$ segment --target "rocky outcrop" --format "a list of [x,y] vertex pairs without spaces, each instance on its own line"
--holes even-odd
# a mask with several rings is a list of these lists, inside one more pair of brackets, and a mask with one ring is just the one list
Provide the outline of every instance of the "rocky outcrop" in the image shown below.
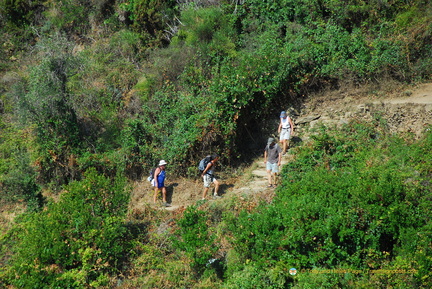
[[[305,136],[312,131],[312,129],[318,125],[333,126],[338,126],[346,123],[351,119],[355,118],[365,120],[380,119],[387,125],[391,132],[400,133],[409,132],[418,137],[432,126],[432,84],[422,84],[414,93],[405,93],[406,97],[377,99],[365,98],[356,100],[348,97],[321,99],[318,106],[316,99],[314,104],[305,104],[305,108],[298,118],[294,119],[297,129],[299,135]],[[311,106],[314,109],[306,109]]]

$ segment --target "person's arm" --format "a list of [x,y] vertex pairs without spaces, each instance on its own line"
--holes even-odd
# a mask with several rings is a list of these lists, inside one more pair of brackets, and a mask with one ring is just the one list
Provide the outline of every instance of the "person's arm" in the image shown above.
[[282,132],[281,131],[282,125],[282,119],[280,119],[280,122],[278,128],[278,133]]
[[266,165],[267,161],[267,150],[265,150],[264,153],[264,162]]
[[291,118],[289,116],[289,121],[291,129],[291,136],[293,134],[294,130],[294,125]]
[[210,161],[207,165],[202,174],[203,177],[209,169],[210,169],[213,164],[213,161]]

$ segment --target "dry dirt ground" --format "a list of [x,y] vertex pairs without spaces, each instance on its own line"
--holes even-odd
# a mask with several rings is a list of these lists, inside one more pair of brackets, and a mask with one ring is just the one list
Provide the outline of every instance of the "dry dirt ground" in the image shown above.
[[[398,88],[394,91],[374,93],[353,89],[345,91],[343,90],[330,92],[320,97],[314,97],[304,103],[302,110],[292,118],[296,124],[296,133],[303,141],[307,141],[307,133],[309,129],[320,123],[328,125],[337,125],[345,123],[350,119],[355,117],[367,120],[373,118],[379,113],[386,120],[391,130],[395,132],[411,132],[418,136],[429,126],[432,125],[432,83],[410,87]],[[167,201],[171,203],[171,207],[162,207],[161,203],[153,204],[153,192],[149,182],[145,180],[135,183],[134,189],[131,196],[130,210],[139,210],[149,205],[156,209],[175,211],[194,204],[201,204],[202,190],[202,180],[198,178],[194,179],[170,179],[169,174],[169,165],[167,171],[168,176],[166,181],[168,194]],[[244,198],[271,201],[275,190],[267,188],[267,180],[263,158],[258,158],[247,168],[236,176],[230,176],[222,173],[218,176],[222,184],[220,192],[223,197],[215,200],[207,196],[208,201],[203,203],[227,201],[232,198]],[[287,154],[283,159],[282,166],[294,156]]]

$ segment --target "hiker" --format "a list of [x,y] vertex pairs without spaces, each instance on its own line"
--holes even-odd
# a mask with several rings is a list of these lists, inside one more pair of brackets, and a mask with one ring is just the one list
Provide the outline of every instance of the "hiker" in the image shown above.
[[278,144],[276,143],[274,138],[270,137],[271,138],[268,138],[267,146],[265,147],[264,154],[264,163],[266,166],[267,173],[268,177],[268,187],[271,188],[277,185],[277,176],[279,171],[279,167],[281,164],[281,154],[282,150]]
[[214,170],[219,157],[215,154],[211,156],[201,175],[203,178],[204,184],[204,188],[202,197],[202,201],[206,199],[207,193],[211,185],[213,182],[215,186],[214,191],[214,197],[219,197],[218,192],[220,184],[218,180],[215,178],[214,174]]
[[167,164],[165,160],[160,160],[160,161],[157,168],[155,169],[153,177],[152,184],[154,187],[154,203],[157,203],[157,199],[159,191],[163,193],[162,194],[163,205],[167,207],[170,206],[167,202],[166,199],[166,188],[164,183],[165,181],[166,175],[165,168]]
[[289,148],[289,141],[292,135],[293,135],[294,127],[293,123],[290,117],[289,117],[285,111],[282,111],[280,115],[280,123],[278,128],[278,132],[280,135],[280,141],[282,145],[282,155],[285,155],[286,153]]

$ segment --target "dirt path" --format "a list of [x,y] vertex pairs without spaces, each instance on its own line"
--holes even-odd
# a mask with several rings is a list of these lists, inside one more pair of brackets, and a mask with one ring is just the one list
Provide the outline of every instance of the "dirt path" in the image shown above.
[[396,97],[398,98],[384,100],[384,102],[392,104],[404,104],[408,103],[417,104],[432,104],[432,83],[428,83],[426,84],[422,84],[417,87],[414,91],[405,91],[406,97]]
[[[161,200],[157,204],[153,204],[153,190],[148,181],[137,182],[133,191],[130,206],[131,210],[137,210],[150,206],[157,209],[163,209],[173,211],[184,208],[191,205],[204,203],[201,201],[203,185],[201,179],[191,180],[186,178],[171,180],[167,177],[167,201],[171,203],[171,207],[163,207]],[[230,178],[219,177],[221,184],[220,192],[221,198],[214,199],[208,196],[206,202],[222,202],[233,197],[244,197],[249,199],[264,200],[269,201],[273,198],[274,192],[274,188],[267,188],[268,183],[266,169],[262,158],[259,158],[250,166],[245,170],[241,176]],[[288,152],[283,158],[281,168],[293,157]]]
[[[415,88],[402,90],[395,93],[378,97],[358,97],[353,91],[352,95],[334,92],[334,95],[318,98],[305,103],[305,108],[301,114],[294,119],[299,135],[303,137],[303,141],[307,141],[306,130],[320,123],[339,125],[354,117],[368,119],[374,117],[374,113],[379,111],[387,121],[390,128],[396,132],[411,131],[419,136],[428,125],[432,125],[432,83],[422,84]],[[194,179],[169,179],[169,165],[167,169],[168,174],[167,183],[168,197],[171,207],[164,208],[159,204],[152,204],[153,192],[151,186],[146,180],[136,183],[131,197],[130,210],[139,210],[149,206],[154,208],[175,211],[194,204],[201,204],[202,180],[198,178]],[[267,176],[262,157],[255,160],[252,165],[245,169],[240,176],[226,178],[223,174],[220,178],[222,198],[215,200],[209,198],[208,202],[223,202],[235,197],[245,198],[270,201],[274,195],[274,189],[267,188]],[[287,154],[283,159],[283,166],[294,156]]]

